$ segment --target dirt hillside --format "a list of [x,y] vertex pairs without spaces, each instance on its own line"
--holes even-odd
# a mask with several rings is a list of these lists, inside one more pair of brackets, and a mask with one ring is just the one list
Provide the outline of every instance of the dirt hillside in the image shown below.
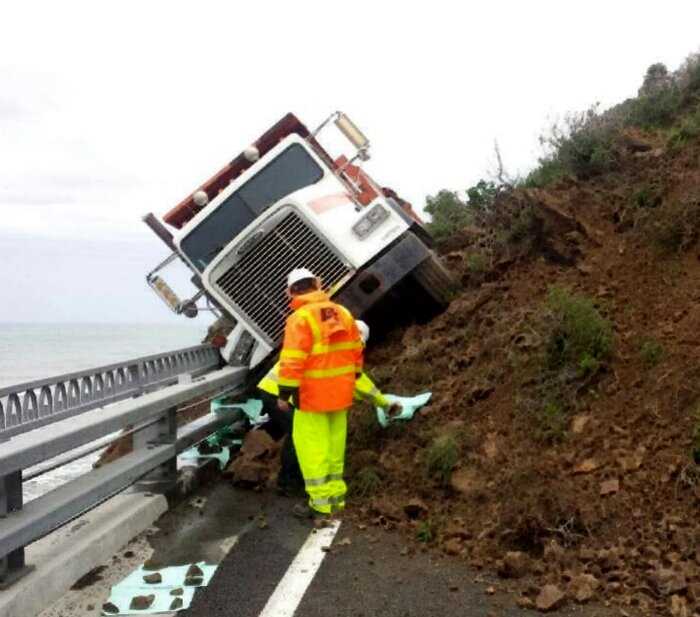
[[700,615],[700,467],[692,458],[700,437],[700,183],[700,140],[693,134],[679,146],[668,140],[668,131],[625,129],[617,131],[609,149],[614,162],[604,173],[568,174],[542,188],[504,187],[476,224],[462,229],[441,241],[443,260],[461,283],[448,310],[428,323],[408,325],[368,351],[368,370],[385,392],[409,395],[431,389],[434,400],[410,423],[381,431],[368,408],[356,409],[351,420],[348,461],[354,517],[405,534],[410,551],[428,546],[500,575],[518,604],[547,610],[569,603],[596,601],[619,606],[623,614]]

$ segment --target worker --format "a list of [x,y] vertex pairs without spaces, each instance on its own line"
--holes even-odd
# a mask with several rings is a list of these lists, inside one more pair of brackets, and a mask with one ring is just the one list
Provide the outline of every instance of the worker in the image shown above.
[[[278,475],[277,486],[278,493],[285,496],[296,496],[303,492],[303,479],[294,448],[291,434],[292,430],[294,409],[291,405],[278,405],[279,385],[279,362],[277,362],[260,381],[257,386],[260,391],[260,397],[263,403],[263,412],[268,414],[270,421],[265,427],[269,434],[278,442],[282,437],[286,438],[281,453],[281,468]],[[368,402],[374,406],[384,408],[389,416],[401,411],[399,404],[389,402],[364,371],[355,383],[354,399]],[[363,321],[357,319],[356,323],[364,349],[367,344],[370,332],[369,326]]]
[[295,505],[294,515],[306,517],[330,514],[344,507],[346,488],[343,476],[347,426],[347,411],[352,402],[356,379],[361,375],[363,363],[363,347],[359,331],[354,318],[346,308],[331,301],[328,295],[321,290],[321,281],[307,268],[297,268],[288,273],[287,288],[293,313],[287,318],[279,370],[279,407],[284,410],[291,400],[295,409],[292,433],[294,445],[309,498],[308,505]]

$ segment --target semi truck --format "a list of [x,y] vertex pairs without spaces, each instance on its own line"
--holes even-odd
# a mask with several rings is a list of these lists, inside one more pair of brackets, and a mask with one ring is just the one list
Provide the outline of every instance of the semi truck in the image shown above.
[[[286,276],[293,268],[306,267],[320,277],[324,289],[358,318],[366,315],[389,295],[405,287],[408,279],[412,285],[411,297],[401,299],[395,310],[414,310],[422,303],[431,302],[437,307],[447,305],[452,281],[433,250],[432,240],[418,214],[396,192],[377,183],[361,166],[370,157],[368,138],[344,112],[334,112],[312,132],[291,112],[284,117],[160,219],[150,212],[143,219],[173,253],[146,276],[148,284],[175,313],[194,318],[203,304],[227,320],[231,328],[221,349],[222,357],[230,365],[256,367],[271,359],[281,345],[286,319],[290,312],[286,289]],[[183,261],[191,272],[191,281],[198,290],[192,297],[181,300],[164,278],[163,269],[175,260]],[[351,150],[334,157],[321,145],[320,135],[334,127],[346,138]],[[425,295],[416,297],[415,288]]]

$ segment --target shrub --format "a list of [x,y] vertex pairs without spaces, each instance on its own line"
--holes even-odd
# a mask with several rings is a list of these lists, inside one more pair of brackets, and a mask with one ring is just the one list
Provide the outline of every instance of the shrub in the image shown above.
[[700,135],[700,106],[692,114],[682,120],[679,126],[674,127],[669,134],[668,145],[671,149],[679,149],[691,140]]
[[700,197],[695,197],[683,202],[673,202],[656,211],[654,217],[646,220],[644,228],[647,236],[660,252],[667,255],[676,254],[688,249],[696,243],[700,234]]
[[521,186],[527,188],[543,188],[563,178],[566,174],[566,170],[560,161],[552,157],[539,158],[539,165],[527,175]]
[[679,111],[682,101],[681,90],[672,83],[649,95],[641,95],[630,104],[626,123],[643,128],[649,129],[667,126],[671,124]]
[[492,207],[501,188],[491,181],[486,181],[482,179],[475,185],[467,189],[468,206],[477,210],[486,211]]
[[459,454],[459,450],[456,440],[451,435],[443,435],[434,439],[427,450],[425,460],[427,475],[438,480],[441,485],[448,486],[452,472],[458,460]]
[[640,347],[640,356],[645,365],[649,368],[652,368],[659,364],[663,357],[664,353],[663,347],[659,342],[654,339],[646,339]]
[[609,321],[602,317],[591,300],[587,297],[575,295],[564,289],[555,287],[550,290],[547,303],[551,316],[551,331],[546,353],[548,367],[554,370],[573,365],[586,374],[597,372],[601,361],[608,357],[612,349],[612,327]]
[[488,263],[486,257],[482,254],[476,253],[468,256],[467,261],[467,268],[469,272],[476,274],[484,272],[487,268]]
[[351,492],[361,498],[369,496],[376,492],[381,484],[381,478],[375,467],[367,466],[359,470],[351,482]]
[[425,543],[430,543],[435,539],[436,535],[436,527],[429,518],[420,522],[416,533],[416,537],[418,541]]
[[565,435],[568,422],[568,416],[566,408],[561,401],[555,399],[545,400],[537,415],[538,436],[542,441],[552,442],[561,441]]
[[436,196],[428,196],[425,208],[426,212],[431,215],[432,220],[427,224],[427,228],[434,237],[438,239],[446,237],[463,227],[473,224],[473,215],[470,211],[466,202],[460,198],[456,191],[441,190]]
[[638,208],[655,208],[661,204],[662,200],[661,193],[657,186],[649,185],[644,185],[635,192],[632,197],[632,204]]

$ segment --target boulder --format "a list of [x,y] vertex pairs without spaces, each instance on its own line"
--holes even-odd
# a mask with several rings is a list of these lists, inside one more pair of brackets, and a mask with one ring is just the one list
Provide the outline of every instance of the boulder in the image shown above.
[[543,612],[546,612],[558,609],[560,607],[564,604],[566,597],[565,593],[557,586],[552,584],[549,584],[542,587],[536,599],[535,604],[537,609]]
[[681,572],[666,568],[660,567],[650,575],[650,582],[659,594],[664,596],[668,596],[687,590],[687,581],[685,575]]
[[580,574],[575,576],[574,576],[569,584],[569,594],[577,603],[584,603],[589,601],[594,595],[600,584],[597,578],[590,574]]
[[525,553],[518,551],[513,551],[507,553],[499,564],[498,571],[499,576],[506,578],[520,578],[529,573],[530,567],[530,561],[528,557]]

